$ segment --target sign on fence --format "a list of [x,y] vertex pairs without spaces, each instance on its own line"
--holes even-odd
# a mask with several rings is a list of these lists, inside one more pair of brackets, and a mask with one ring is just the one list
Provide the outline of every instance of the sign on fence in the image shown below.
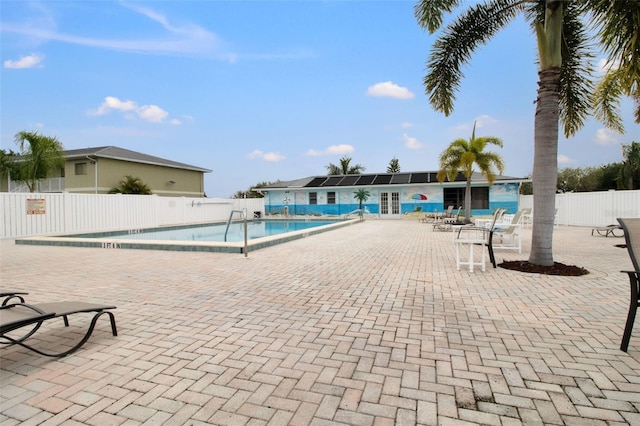
[[27,215],[45,214],[45,199],[40,198],[36,199],[26,199],[26,211]]

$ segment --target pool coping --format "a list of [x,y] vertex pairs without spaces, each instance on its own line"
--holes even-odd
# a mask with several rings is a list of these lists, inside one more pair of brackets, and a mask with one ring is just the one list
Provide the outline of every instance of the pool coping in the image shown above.
[[[247,240],[247,249],[245,253],[245,241],[235,242],[174,241],[150,240],[137,240],[96,237],[92,238],[61,235],[40,236],[15,239],[15,245],[31,245],[77,247],[111,249],[131,249],[177,251],[212,252],[246,254],[253,251],[302,238],[362,222],[359,218],[343,220],[330,224],[308,229],[289,232],[282,234]],[[115,232],[122,232],[123,230],[118,231],[92,232],[77,233],[72,235],[85,235],[98,234],[111,235]],[[200,226],[204,224],[190,224],[188,225],[173,225],[160,228],[169,229],[190,226]],[[263,220],[284,220],[282,219],[259,219]]]

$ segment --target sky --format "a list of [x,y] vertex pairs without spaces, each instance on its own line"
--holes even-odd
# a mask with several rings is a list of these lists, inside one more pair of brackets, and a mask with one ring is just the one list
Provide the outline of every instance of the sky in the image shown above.
[[[227,197],[263,182],[285,181],[326,174],[328,164],[338,164],[343,155],[365,167],[365,173],[385,173],[391,159],[397,158],[402,172],[438,170],[438,156],[455,138],[469,139],[475,122],[477,136],[494,136],[503,140],[503,148],[488,146],[504,158],[506,176],[522,177],[532,174],[534,126],[537,74],[535,38],[524,20],[517,20],[475,52],[464,74],[450,117],[432,109],[422,83],[430,50],[439,33],[431,35],[419,27],[413,13],[414,1],[327,1],[311,0],[283,1],[44,1],[2,0],[0,8],[0,149],[17,151],[14,135],[23,129],[58,138],[66,150],[111,145],[212,170],[205,175],[205,191],[208,197]],[[612,132],[591,118],[573,138],[559,137],[558,167],[579,168],[622,161],[621,145],[640,140],[640,128],[633,120],[633,102],[625,98],[620,107],[626,134]],[[595,56],[593,66],[600,67],[605,56]]]

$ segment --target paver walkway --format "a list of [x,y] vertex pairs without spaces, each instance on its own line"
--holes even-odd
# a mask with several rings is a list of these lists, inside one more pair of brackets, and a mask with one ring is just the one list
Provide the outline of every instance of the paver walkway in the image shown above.
[[[100,321],[92,338],[78,352],[59,360],[45,358],[17,347],[0,348],[0,424],[56,424],[277,425],[393,425],[640,424],[640,324],[636,324],[628,354],[618,350],[628,307],[628,279],[618,271],[632,267],[626,250],[613,246],[624,241],[618,238],[591,237],[589,229],[561,227],[554,232],[555,261],[587,267],[592,273],[582,277],[557,277],[524,274],[499,268],[473,272],[456,270],[451,233],[433,231],[431,225],[412,220],[391,221],[369,220],[363,223],[250,253],[248,258],[236,254],[117,250],[65,247],[16,246],[12,240],[0,241],[0,275],[2,288],[29,291],[28,301],[39,302],[75,299],[115,305],[119,336],[112,337],[106,319]],[[75,336],[84,329],[75,318],[69,328],[50,320],[38,344],[46,346],[56,340]],[[524,253],[496,251],[498,260],[527,259],[531,230],[525,230]]]

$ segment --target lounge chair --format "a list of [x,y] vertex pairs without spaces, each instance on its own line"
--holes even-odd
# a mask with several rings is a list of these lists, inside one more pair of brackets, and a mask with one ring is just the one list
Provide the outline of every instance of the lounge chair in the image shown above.
[[[42,355],[53,357],[64,357],[76,351],[90,338],[99,317],[105,314],[109,316],[113,336],[117,336],[115,318],[111,310],[116,308],[115,306],[105,305],[73,301],[75,302],[60,302],[36,304],[28,304],[23,302],[11,303],[3,303],[0,307],[0,343],[8,345],[18,345]],[[65,326],[69,326],[69,316],[83,313],[94,313],[93,317],[87,330],[81,341],[69,349],[58,353],[47,353],[23,342],[34,335],[46,321],[56,318],[62,317]],[[23,299],[21,295],[26,293],[4,293],[5,297]],[[15,337],[15,333],[13,337],[7,334],[16,332],[24,328],[29,329],[26,333]]]
[[[433,230],[445,231],[449,231],[453,229],[450,223],[454,217],[452,213],[454,206],[450,205],[446,211],[441,216],[436,219],[433,225]],[[457,213],[457,217],[459,217],[461,207],[459,207]]]
[[618,221],[622,227],[626,242],[626,246],[631,259],[634,270],[621,271],[628,274],[630,282],[630,304],[623,336],[620,348],[622,351],[627,352],[638,307],[640,303],[640,218],[617,218]]
[[609,225],[601,227],[596,227],[592,228],[591,233],[592,237],[594,234],[594,232],[601,236],[607,237],[611,236],[616,237],[623,237],[624,233],[622,230],[622,226],[618,225]]

